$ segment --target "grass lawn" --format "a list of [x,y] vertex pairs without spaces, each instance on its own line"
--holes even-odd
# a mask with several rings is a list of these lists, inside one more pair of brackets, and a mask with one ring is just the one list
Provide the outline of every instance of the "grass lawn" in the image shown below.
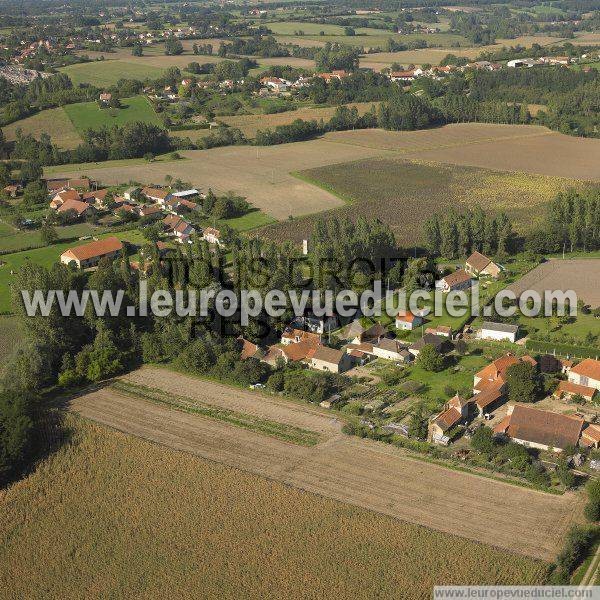
[[75,86],[84,83],[88,83],[101,88],[110,86],[116,84],[119,79],[134,79],[143,80],[147,78],[156,79],[163,73],[164,69],[139,63],[133,63],[115,60],[109,60],[105,61],[96,61],[72,65],[59,69],[70,77]]
[[146,97],[141,95],[121,100],[122,107],[118,109],[100,108],[97,102],[90,102],[71,104],[63,107],[76,129],[81,133],[88,129],[98,129],[104,126],[121,125],[135,121],[141,121],[161,126],[161,122]]
[[[0,256],[0,313],[11,312],[11,299],[10,286],[15,277],[10,275],[10,270],[15,271],[29,262],[37,264],[46,267],[50,267],[59,260],[61,254],[67,249],[80,244],[77,242],[65,242],[31,250],[23,251]],[[114,235],[121,240],[136,244],[140,244],[144,242],[144,238],[141,232],[137,229],[134,229],[115,233],[107,232],[97,236],[102,238]],[[83,244],[88,242],[80,242]]]
[[[43,245],[40,230],[26,231],[16,231],[10,227],[10,233],[4,233],[6,224],[0,222],[0,251],[18,251],[35,246]],[[98,229],[87,223],[76,223],[78,224],[69,225],[62,227],[55,227],[59,240],[67,240],[93,234]]]
[[[257,209],[255,209],[239,217],[217,221],[216,226],[228,225],[228,226],[237,231],[248,231],[259,227],[265,225],[276,222],[273,218]],[[206,224],[208,226],[213,226],[208,220]]]

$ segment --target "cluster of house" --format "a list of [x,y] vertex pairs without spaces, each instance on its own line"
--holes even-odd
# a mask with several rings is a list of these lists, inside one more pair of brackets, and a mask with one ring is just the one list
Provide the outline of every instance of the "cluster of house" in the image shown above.
[[[509,353],[494,361],[475,374],[472,398],[464,399],[457,394],[446,403],[442,411],[431,419],[429,425],[429,440],[434,443],[446,445],[450,442],[450,432],[458,426],[467,424],[475,417],[486,417],[505,403],[507,399],[507,372],[510,367],[521,362],[527,362],[544,370],[566,374],[568,379],[559,383],[554,396],[561,399],[569,399],[579,395],[591,401],[600,387],[600,361],[587,358],[574,367],[572,362],[558,359],[551,356],[542,357],[539,362],[530,356],[518,357]],[[561,451],[568,446],[580,445],[597,448],[600,442],[600,425],[586,422],[583,417],[563,414],[522,404],[507,406],[506,416],[493,427],[495,436],[505,436],[520,444],[539,449]]]
[[464,268],[460,268],[445,276],[436,282],[436,288],[444,292],[465,290],[471,287],[475,278],[484,278],[488,277],[494,279],[498,278],[502,271],[502,267],[483,254],[476,251],[466,260]]
[[[189,242],[193,233],[201,233],[183,217],[198,209],[199,205],[196,201],[201,195],[197,189],[178,191],[155,187],[131,187],[119,195],[111,196],[110,209],[116,215],[122,212],[130,213],[138,217],[151,217],[157,220],[162,219],[165,234],[181,243]],[[108,189],[91,189],[96,187],[88,178],[79,179],[55,179],[46,181],[50,199],[49,207],[59,213],[69,212],[77,218],[84,217],[93,211],[109,209],[107,199]],[[220,244],[220,233],[217,229],[208,227],[202,232],[209,243]]]

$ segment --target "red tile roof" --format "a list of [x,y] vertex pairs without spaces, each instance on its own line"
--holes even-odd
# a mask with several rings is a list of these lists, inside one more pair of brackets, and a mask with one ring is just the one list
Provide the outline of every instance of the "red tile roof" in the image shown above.
[[586,359],[574,367],[571,368],[571,372],[600,382],[600,361],[592,359]]
[[69,199],[64,202],[59,208],[58,206],[57,212],[65,212],[70,210],[74,210],[80,217],[84,212],[90,208],[88,203],[73,199]]
[[79,246],[67,250],[60,256],[67,256],[74,259],[80,260],[86,260],[91,258],[100,257],[113,252],[122,250],[124,244],[117,238],[113,236],[103,239],[94,241],[90,243]]

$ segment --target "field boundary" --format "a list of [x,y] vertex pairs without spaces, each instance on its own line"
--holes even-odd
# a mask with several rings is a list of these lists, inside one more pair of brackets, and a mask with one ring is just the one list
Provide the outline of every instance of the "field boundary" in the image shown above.
[[125,395],[168,407],[172,409],[221,421],[233,426],[242,428],[287,442],[304,446],[313,446],[321,441],[321,437],[318,433],[290,425],[231,410],[203,404],[190,398],[172,394],[168,394],[162,390],[135,383],[130,381],[116,380],[109,386],[114,390]]

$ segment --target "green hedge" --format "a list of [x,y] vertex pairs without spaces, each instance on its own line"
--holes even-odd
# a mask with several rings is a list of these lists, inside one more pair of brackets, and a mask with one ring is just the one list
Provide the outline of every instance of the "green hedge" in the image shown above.
[[600,348],[587,347],[554,342],[547,342],[529,339],[526,343],[527,350],[528,349],[544,353],[557,354],[563,356],[567,356],[579,358],[596,358],[600,356]]

